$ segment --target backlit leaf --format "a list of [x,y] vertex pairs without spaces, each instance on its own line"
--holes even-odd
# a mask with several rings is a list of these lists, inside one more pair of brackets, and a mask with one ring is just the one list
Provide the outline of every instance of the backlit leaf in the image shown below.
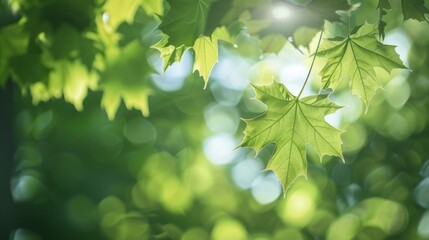
[[183,45],[179,47],[176,47],[172,45],[167,45],[168,43],[168,36],[164,34],[163,34],[161,39],[159,42],[152,46],[152,48],[157,49],[160,53],[163,60],[163,69],[165,72],[167,68],[175,62],[180,62],[184,52],[187,48]]
[[202,76],[205,82],[206,87],[211,72],[214,66],[218,60],[218,40],[226,41],[232,43],[232,38],[228,33],[225,27],[221,27],[216,29],[213,33],[211,37],[203,36],[197,39],[193,47],[195,54],[195,59],[193,68],[193,72],[198,71],[200,76]]
[[105,9],[108,15],[108,22],[112,29],[116,29],[122,22],[128,22],[130,23],[133,19],[136,12],[138,8],[141,4],[141,0],[132,0],[128,1],[116,0],[107,0],[106,4],[104,5],[104,9]]
[[164,9],[163,4],[163,0],[142,0],[141,2],[142,6],[146,13],[147,14],[150,16],[155,15],[159,15],[159,16],[163,15]]
[[265,146],[271,143],[275,143],[276,147],[272,156],[266,168],[273,171],[280,181],[285,192],[298,177],[302,176],[306,177],[307,173],[306,145],[308,144],[312,146],[320,158],[326,155],[338,156],[342,158],[341,144],[342,144],[340,137],[341,131],[328,124],[324,119],[326,115],[335,112],[340,107],[329,100],[327,95],[310,96],[299,99],[295,96],[291,94],[285,86],[276,82],[274,82],[269,85],[263,86],[253,86],[256,93],[256,98],[266,104],[268,108],[264,114],[254,119],[246,120],[247,126],[243,134],[245,134],[240,146],[253,148],[258,152]]
[[195,61],[193,71],[198,71],[203,78],[205,82],[205,86],[207,85],[208,79],[213,67],[218,60],[218,48],[217,39],[212,39],[206,36],[204,36],[197,39],[193,47],[195,52]]
[[377,89],[382,88],[381,82],[378,79],[373,67],[379,67],[390,73],[393,68],[406,68],[395,51],[393,46],[383,44],[377,40],[377,25],[365,24],[360,27],[356,33],[344,38],[330,39],[326,39],[322,42],[319,52],[316,54],[321,57],[327,58],[328,62],[324,67],[321,72],[323,88],[330,88],[335,89],[339,83],[343,80],[349,81],[349,85],[352,93],[359,96],[367,106]]
[[55,62],[52,70],[49,75],[49,79],[46,83],[38,82],[30,85],[30,91],[32,96],[32,100],[35,105],[41,102],[47,101],[52,98],[60,98],[63,96],[66,101],[72,103],[78,111],[83,110],[83,102],[87,95],[88,89],[95,90],[97,86],[98,76],[94,71],[88,71],[85,65],[77,61],[72,62],[67,60],[61,60]]
[[55,69],[50,73],[49,86],[49,90],[51,94],[57,98],[61,97],[61,90],[64,95],[64,99],[68,102],[72,103],[75,107],[79,111],[83,109],[83,101],[87,95],[88,89],[95,90],[97,86],[98,76],[93,71],[89,72],[85,66],[79,62],[71,62],[62,60],[62,61],[57,63]]

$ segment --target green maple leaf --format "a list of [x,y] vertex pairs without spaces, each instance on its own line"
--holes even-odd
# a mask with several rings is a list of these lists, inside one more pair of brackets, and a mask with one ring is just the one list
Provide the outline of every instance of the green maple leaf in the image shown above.
[[335,112],[339,107],[328,99],[326,95],[309,96],[299,99],[290,93],[287,88],[283,85],[274,81],[271,85],[259,86],[253,86],[256,93],[256,98],[266,104],[268,109],[264,114],[254,119],[246,120],[247,126],[243,134],[245,134],[240,146],[253,148],[258,153],[265,145],[272,143],[277,144],[273,154],[266,168],[273,171],[280,181],[285,192],[298,177],[302,176],[306,177],[307,172],[306,145],[311,145],[320,157],[327,155],[338,156],[342,158],[341,143],[340,135],[342,131],[331,126],[324,119],[325,115]]
[[356,33],[345,38],[335,39],[326,39],[321,45],[317,55],[328,59],[327,63],[321,71],[323,88],[330,88],[335,89],[342,80],[348,80],[352,93],[361,97],[363,101],[367,106],[377,89],[382,88],[382,86],[376,75],[374,67],[379,67],[389,72],[395,68],[406,68],[395,51],[393,46],[383,44],[377,40],[377,25],[365,24],[358,29]]
[[193,70],[194,72],[197,71],[199,72],[200,76],[202,76],[205,82],[205,88],[207,85],[209,76],[215,64],[218,60],[218,46],[217,39],[213,39],[206,36],[204,36],[197,39],[194,44],[193,48],[195,52],[195,58]]
[[179,47],[176,47],[172,45],[168,45],[168,36],[164,34],[162,34],[162,36],[161,40],[151,47],[159,51],[163,60],[163,69],[165,73],[166,69],[170,66],[175,62],[180,62],[181,59],[184,53],[187,48],[183,45]]
[[50,93],[53,97],[59,98],[63,93],[65,101],[72,103],[79,112],[83,109],[83,102],[87,95],[88,89],[95,90],[97,86],[98,79],[98,75],[93,71],[88,71],[84,65],[78,61],[71,62],[66,60],[56,61],[53,71],[50,74],[49,84],[48,88]]
[[[208,81],[209,77],[214,66],[218,61],[218,41],[221,40],[227,42],[232,43],[235,41],[224,26],[215,29],[211,36],[202,36],[197,39],[192,47],[194,51],[195,55],[195,59],[193,67],[193,72],[198,71],[200,76],[204,79],[206,86]],[[165,72],[167,68],[175,62],[179,62],[181,59],[185,50],[189,49],[183,45],[179,47],[176,47],[172,45],[168,45],[168,41],[169,37],[164,34],[159,42],[152,46],[152,48],[157,49],[160,53],[164,63],[163,69]]]
[[160,28],[163,32],[169,36],[168,45],[172,45],[175,47],[179,47],[183,45],[187,47],[193,46],[195,41],[204,31],[209,10],[212,0],[167,0],[170,5],[170,10],[164,18]]
[[402,12],[404,16],[404,21],[408,19],[415,19],[419,21],[427,21],[424,15],[429,13],[429,9],[428,9],[423,5],[425,4],[424,0],[402,0],[401,3],[402,8]]
[[84,65],[78,61],[71,61],[64,59],[50,63],[53,70],[49,74],[49,80],[45,83],[41,81],[36,82],[29,86],[32,97],[33,104],[37,104],[40,102],[47,101],[53,98],[59,98],[63,96],[66,101],[72,103],[78,111],[83,110],[83,102],[87,95],[88,89],[95,90],[97,86],[98,76],[94,71],[88,71],[85,65]]
[[216,28],[211,37],[203,36],[197,39],[193,47],[195,54],[195,59],[193,68],[193,72],[198,71],[200,76],[202,76],[205,82],[205,86],[207,85],[210,74],[214,66],[218,61],[218,40],[222,40],[231,43],[233,42],[233,40],[224,26],[219,28]]

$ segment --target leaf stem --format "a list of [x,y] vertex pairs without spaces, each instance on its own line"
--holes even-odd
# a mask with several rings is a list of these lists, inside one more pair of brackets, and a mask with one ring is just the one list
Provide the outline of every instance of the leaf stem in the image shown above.
[[323,31],[323,25],[321,30],[317,45],[316,50],[314,54],[314,56],[309,70],[304,83],[297,97],[298,100],[299,98],[303,92],[304,89],[309,79],[312,69],[314,65],[315,61],[319,48],[322,39]]

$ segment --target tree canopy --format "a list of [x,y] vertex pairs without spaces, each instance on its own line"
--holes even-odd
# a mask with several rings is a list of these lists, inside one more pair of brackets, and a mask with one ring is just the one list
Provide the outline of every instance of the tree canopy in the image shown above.
[[18,239],[399,239],[429,239],[429,111],[429,43],[428,4],[423,0],[137,0],[2,0],[0,6],[0,47],[1,123],[3,162],[2,194],[6,196],[1,204],[2,220],[1,238]]

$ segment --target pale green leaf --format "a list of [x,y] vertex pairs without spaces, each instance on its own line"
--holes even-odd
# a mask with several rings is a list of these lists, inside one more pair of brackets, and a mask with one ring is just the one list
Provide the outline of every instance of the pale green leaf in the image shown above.
[[229,43],[233,43],[235,42],[235,38],[232,36],[231,35],[225,26],[220,26],[222,27],[218,27],[213,31],[212,35],[212,39],[216,39],[224,41]]
[[122,22],[126,22],[131,23],[138,8],[141,4],[141,0],[131,0],[127,1],[117,0],[107,0],[104,6],[104,8],[108,14],[109,18],[108,22],[111,27],[111,28],[115,30]]
[[86,97],[88,90],[88,88],[94,90],[96,89],[98,80],[98,75],[94,72],[88,72],[87,68],[81,63],[77,61],[73,62],[65,61],[63,60],[57,64],[55,69],[50,73],[49,85],[49,89],[52,95],[53,96],[58,98],[60,95],[59,91],[62,89],[64,95],[64,99],[68,102],[72,103],[79,112],[83,109],[83,101]]
[[195,59],[193,68],[193,72],[198,71],[200,76],[202,76],[205,82],[205,87],[207,86],[208,80],[212,70],[214,66],[218,61],[218,40],[222,40],[233,44],[233,39],[229,34],[225,27],[216,28],[211,37],[203,36],[198,38],[195,42],[193,47],[195,54]]
[[181,59],[184,53],[187,48],[183,45],[178,47],[176,47],[172,45],[167,45],[168,43],[168,39],[169,37],[167,35],[163,34],[161,40],[151,47],[159,51],[163,60],[164,66],[163,64],[163,69],[165,72],[167,68],[175,62],[180,62]]
[[381,44],[377,39],[377,25],[365,24],[360,27],[356,33],[346,38],[336,39],[325,39],[321,45],[317,55],[328,59],[327,63],[324,67],[321,72],[323,88],[330,88],[335,89],[339,83],[343,80],[349,81],[349,85],[352,93],[361,97],[367,107],[377,89],[382,88],[381,82],[380,82],[373,67],[379,67],[390,73],[391,70],[397,68],[406,68],[395,51],[393,46]]
[[195,52],[195,60],[193,68],[193,71],[198,71],[200,76],[202,76],[205,82],[205,86],[207,86],[208,79],[211,72],[215,64],[218,60],[218,48],[217,39],[212,39],[206,36],[204,36],[197,39],[194,44],[193,48]]
[[72,103],[78,111],[83,110],[83,102],[87,95],[88,89],[95,90],[98,82],[98,75],[93,71],[88,71],[85,65],[77,61],[61,60],[55,62],[52,66],[52,70],[49,75],[49,79],[47,83],[37,82],[31,85],[30,86],[30,91],[33,99],[33,103],[36,104],[40,102],[47,101],[52,98],[59,98],[63,96],[66,101]]
[[338,156],[342,158],[341,144],[342,144],[340,137],[341,131],[328,124],[324,119],[326,115],[335,112],[339,107],[328,99],[327,95],[323,95],[311,96],[300,99],[291,94],[285,86],[275,81],[269,85],[261,86],[253,86],[256,93],[256,98],[266,104],[268,108],[264,114],[254,119],[246,120],[247,126],[243,134],[245,134],[240,146],[254,148],[258,153],[266,144],[274,143],[276,147],[266,168],[273,171],[280,181],[285,192],[298,177],[302,176],[306,177],[307,173],[306,145],[308,144],[312,146],[320,158],[326,155]]
[[146,13],[147,14],[150,16],[155,15],[159,15],[159,16],[163,15],[164,9],[163,4],[163,0],[142,0],[142,6]]

